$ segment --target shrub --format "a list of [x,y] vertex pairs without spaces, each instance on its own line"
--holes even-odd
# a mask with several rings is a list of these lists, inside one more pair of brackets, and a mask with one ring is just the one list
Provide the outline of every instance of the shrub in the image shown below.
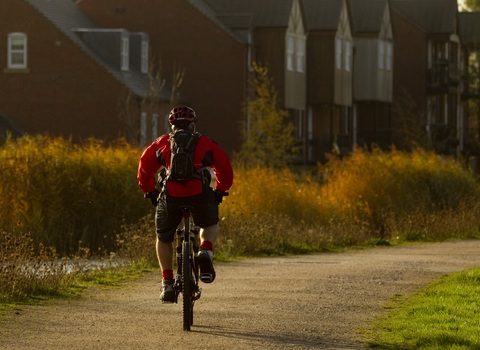
[[120,139],[108,148],[102,141],[91,139],[80,145],[74,145],[69,140],[44,136],[26,136],[15,141],[8,140],[0,150],[0,172],[2,180],[0,184],[0,228],[8,232],[30,232],[36,245],[53,246],[61,255],[76,252],[78,248],[78,241],[82,241],[92,250],[113,248],[114,232],[119,232],[124,220],[128,223],[136,222],[147,213],[150,209],[140,194],[136,179],[136,174],[140,150],[129,145]]

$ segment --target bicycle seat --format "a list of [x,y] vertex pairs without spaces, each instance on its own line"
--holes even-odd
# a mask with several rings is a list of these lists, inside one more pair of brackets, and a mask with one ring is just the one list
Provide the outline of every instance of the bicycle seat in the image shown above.
[[190,212],[194,211],[195,207],[191,205],[181,205],[177,208],[183,213],[187,212],[192,213]]

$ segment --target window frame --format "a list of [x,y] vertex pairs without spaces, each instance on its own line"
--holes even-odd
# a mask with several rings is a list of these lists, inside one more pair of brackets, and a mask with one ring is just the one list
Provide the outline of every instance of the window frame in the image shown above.
[[345,66],[345,71],[351,72],[351,68],[352,60],[351,62],[352,52],[352,45],[351,41],[347,40],[345,42],[345,58],[344,62]]
[[[28,64],[27,57],[28,59],[27,50],[27,46],[28,42],[27,35],[24,33],[18,32],[8,33],[8,38],[7,42],[8,48],[7,53],[8,51],[8,61],[7,65],[8,69],[26,69]],[[12,40],[18,38],[23,39],[23,47],[21,50],[13,48]],[[13,59],[13,54],[19,54],[19,53],[23,54],[23,63],[19,64],[13,62],[12,57]]]
[[388,71],[392,71],[393,67],[393,43],[389,42],[386,42],[386,46],[385,61],[386,59],[385,65],[385,69]]
[[286,40],[286,53],[287,57],[286,62],[286,69],[289,71],[294,71],[295,69],[295,38],[287,35]]
[[336,38],[335,41],[335,45],[336,65],[335,63],[336,69],[341,70],[343,69],[343,40],[340,38]]
[[296,71],[300,73],[305,73],[305,58],[306,44],[305,40],[301,38],[297,38],[295,41],[296,45]]
[[122,37],[121,40],[121,70],[124,71],[129,71],[129,38],[127,37]]
[[141,72],[145,74],[149,73],[148,72],[148,64],[149,48],[148,41],[145,41],[145,40],[141,42]]
[[385,43],[383,40],[379,40],[378,45],[378,69],[380,70],[384,70],[385,68]]

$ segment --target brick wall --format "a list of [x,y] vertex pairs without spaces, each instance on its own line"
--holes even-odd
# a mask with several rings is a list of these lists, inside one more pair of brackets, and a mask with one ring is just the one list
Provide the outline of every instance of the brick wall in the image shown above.
[[[125,134],[125,130],[118,118],[118,104],[122,92],[125,88],[111,75],[34,8],[22,0],[2,0],[0,4],[0,46],[4,54],[0,55],[0,112],[7,116],[28,133],[42,133],[47,132],[52,135],[73,136],[74,140],[93,136],[99,138],[115,138],[121,134]],[[28,68],[29,72],[25,74],[6,73],[3,69],[7,68],[7,35],[12,32],[21,32],[27,35]]]
[[392,18],[395,36],[394,41],[394,96],[397,98],[405,94],[404,89],[413,98],[417,105],[419,114],[426,113],[427,95],[426,89],[427,63],[427,43],[426,34],[419,28],[399,14],[395,11],[392,11]]
[[243,119],[242,107],[246,96],[246,62],[247,48],[206,16],[184,0],[158,0],[154,1],[144,0],[83,0],[78,4],[104,27],[117,28],[124,28],[131,32],[143,31],[149,34],[151,50],[162,62],[165,77],[171,81],[173,63],[185,69],[184,81],[180,89],[195,110],[199,118],[197,130],[212,138],[231,154],[240,147],[240,123]]

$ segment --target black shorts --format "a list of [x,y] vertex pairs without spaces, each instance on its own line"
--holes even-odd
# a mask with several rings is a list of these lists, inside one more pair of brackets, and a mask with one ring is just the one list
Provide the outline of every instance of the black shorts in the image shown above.
[[203,228],[219,223],[218,210],[218,204],[215,199],[212,187],[204,187],[201,194],[189,197],[173,197],[162,195],[157,206],[155,218],[156,222],[156,233],[159,240],[166,243],[173,242],[175,232],[182,219],[182,214],[178,207],[182,205],[191,205],[195,208],[192,214],[195,225]]

